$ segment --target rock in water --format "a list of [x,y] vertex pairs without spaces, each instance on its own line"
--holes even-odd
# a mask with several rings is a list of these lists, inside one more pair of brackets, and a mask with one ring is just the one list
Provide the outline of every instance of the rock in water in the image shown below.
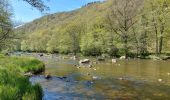
[[50,79],[51,77],[51,75],[50,74],[46,74],[45,77],[45,79]]
[[30,77],[34,75],[30,72],[28,72],[23,75],[29,77]]
[[117,79],[119,80],[125,80],[125,79],[121,77],[119,78]]
[[86,64],[90,63],[90,60],[88,59],[83,59],[85,60],[81,60],[80,59],[79,64]]
[[5,53],[5,56],[10,56],[10,53]]
[[126,59],[126,56],[121,56],[120,58],[121,60]]
[[116,63],[118,61],[116,59],[112,59],[112,63]]
[[90,64],[87,66],[90,68],[92,68],[92,65]]
[[39,54],[40,57],[44,56],[42,55],[44,54]]
[[75,56],[71,57],[71,59],[76,60],[77,58],[78,57]]
[[162,79],[158,79],[158,82],[162,82]]
[[94,79],[98,79],[98,77],[96,76],[91,77]]

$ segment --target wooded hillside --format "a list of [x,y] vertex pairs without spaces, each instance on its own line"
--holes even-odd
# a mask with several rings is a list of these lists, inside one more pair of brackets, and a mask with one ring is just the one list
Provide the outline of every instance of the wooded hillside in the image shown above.
[[20,36],[25,38],[18,41],[17,47],[15,47],[16,50],[29,51],[59,53],[81,53],[84,55],[90,55],[94,56],[103,54],[107,54],[111,56],[117,56],[124,55],[126,56],[134,54],[137,55],[145,55],[149,53],[154,53],[158,54],[165,53],[169,53],[170,49],[170,42],[169,38],[170,27],[169,29],[170,24],[169,20],[170,16],[169,10],[170,2],[167,0],[115,0],[109,0],[102,2],[96,2],[90,3],[86,5],[79,9],[72,11],[68,12],[64,12],[48,15],[36,20],[16,29],[16,33]]

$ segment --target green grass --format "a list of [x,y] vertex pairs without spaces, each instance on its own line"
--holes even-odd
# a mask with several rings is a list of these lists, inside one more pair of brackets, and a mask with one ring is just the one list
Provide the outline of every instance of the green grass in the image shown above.
[[3,65],[3,68],[11,69],[12,68],[14,70],[18,70],[23,73],[27,72],[31,72],[35,74],[39,73],[44,71],[44,67],[45,68],[43,63],[40,61],[34,58],[20,57],[5,57],[1,56],[3,57],[0,56],[0,65]]
[[27,72],[31,72],[36,74],[44,70],[44,64],[40,61],[36,59],[32,58],[18,57],[7,57],[0,54],[0,100],[41,100],[43,95],[42,90],[42,89],[38,84],[32,85],[27,77],[23,76],[23,73]]

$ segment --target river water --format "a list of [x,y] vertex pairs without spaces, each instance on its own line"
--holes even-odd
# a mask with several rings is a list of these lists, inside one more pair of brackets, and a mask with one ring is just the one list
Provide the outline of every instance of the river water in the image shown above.
[[[57,55],[45,55],[41,57],[36,54],[28,54],[24,56],[32,56],[37,58],[41,60],[46,64],[46,68],[45,73],[52,75],[52,79],[45,79],[43,75],[35,76],[29,79],[33,83],[39,83],[42,87],[44,91],[44,95],[43,99],[46,100],[170,100],[170,61],[145,60],[136,59],[126,60],[118,60],[118,62],[113,64],[109,59],[103,62],[97,62],[97,64],[93,64],[91,68],[87,67],[77,67],[78,60],[74,60],[69,57],[65,57]],[[92,62],[96,62],[96,59],[92,58],[91,59]]]

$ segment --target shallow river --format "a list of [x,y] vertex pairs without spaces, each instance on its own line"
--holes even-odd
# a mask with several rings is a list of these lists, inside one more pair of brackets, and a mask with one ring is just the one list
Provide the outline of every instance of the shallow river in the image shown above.
[[[68,57],[59,56],[55,55],[47,55],[40,57],[36,54],[27,54],[27,56],[33,56],[45,62],[46,65],[46,69],[45,73],[52,75],[52,78],[48,80],[44,78],[41,74],[40,76],[35,76],[30,79],[33,83],[39,83],[43,87],[44,93],[44,100],[170,100],[170,61],[165,61],[143,60],[136,59],[130,60],[118,60],[118,62],[114,64],[108,60],[104,62],[97,62],[97,64],[92,64],[92,68],[86,67],[81,67],[75,66],[78,64],[78,60],[73,60]],[[90,61],[96,62],[95,58]]]

